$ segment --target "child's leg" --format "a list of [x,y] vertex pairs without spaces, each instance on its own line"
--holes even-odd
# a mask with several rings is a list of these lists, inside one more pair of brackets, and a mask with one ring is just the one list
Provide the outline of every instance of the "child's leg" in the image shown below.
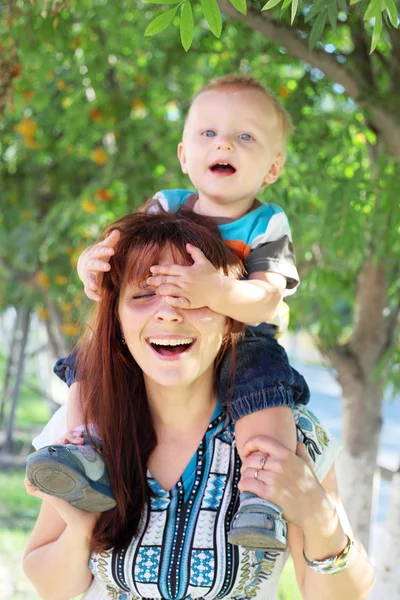
[[[259,434],[273,437],[292,450],[296,448],[296,431],[291,408],[296,403],[307,403],[309,398],[308,386],[302,376],[290,366],[285,351],[273,337],[274,329],[264,324],[256,328],[249,328],[244,339],[237,348],[235,377],[233,382],[229,357],[225,358],[221,366],[219,382],[219,393],[221,400],[232,420],[236,423],[235,432],[239,455],[242,455],[243,447],[249,438]],[[281,510],[276,506],[245,491],[240,497],[240,509],[233,519],[228,541],[253,549],[284,549],[287,543],[286,536],[287,526],[281,515]]]
[[[98,443],[92,448],[85,433],[79,383],[75,381],[71,385],[67,413],[67,440],[65,445],[59,443],[42,448],[28,457],[27,462],[27,477],[33,485],[45,493],[63,498],[76,507],[88,512],[102,512],[113,508],[116,503],[111,488],[106,465],[99,451],[101,444],[95,425],[89,425],[89,432],[92,438]],[[73,443],[68,443],[72,430],[83,433],[83,439],[78,441],[72,438]]]
[[244,416],[237,421],[235,425],[235,431],[236,445],[241,459],[243,460],[243,448],[246,442],[252,438],[261,435],[271,437],[282,444],[289,449],[295,452],[297,443],[296,432],[296,428],[291,408],[284,406],[278,406],[265,409]]

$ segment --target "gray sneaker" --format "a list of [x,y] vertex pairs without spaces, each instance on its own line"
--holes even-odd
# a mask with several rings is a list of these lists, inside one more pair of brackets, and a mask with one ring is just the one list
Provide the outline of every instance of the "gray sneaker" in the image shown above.
[[[47,446],[29,455],[27,459],[26,475],[31,484],[44,493],[65,499],[72,505],[86,512],[103,512],[116,507],[116,501],[112,492],[106,465],[98,450],[90,445],[88,437],[84,436],[85,445],[78,445],[72,444]],[[101,442],[96,440],[98,447],[101,447]]]
[[248,492],[245,492],[240,495],[240,504],[238,512],[233,517],[228,538],[229,543],[241,546],[249,550],[262,551],[284,551],[287,547],[287,524],[279,507]]

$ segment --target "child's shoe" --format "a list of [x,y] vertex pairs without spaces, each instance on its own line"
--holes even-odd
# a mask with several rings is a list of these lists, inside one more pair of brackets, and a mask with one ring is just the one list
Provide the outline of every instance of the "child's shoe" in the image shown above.
[[[27,457],[26,475],[31,484],[44,493],[64,499],[77,508],[89,512],[103,512],[116,507],[116,501],[110,486],[109,477],[105,463],[99,452],[91,446],[88,438],[84,436],[85,445],[68,444],[64,445],[53,445],[42,448]],[[100,448],[102,443],[96,440]]]
[[228,539],[229,543],[241,546],[249,550],[264,551],[284,551],[287,546],[287,524],[279,507],[268,501],[260,498],[249,492],[243,492],[240,496],[240,506],[238,511],[234,516],[232,520],[231,529],[228,535]]

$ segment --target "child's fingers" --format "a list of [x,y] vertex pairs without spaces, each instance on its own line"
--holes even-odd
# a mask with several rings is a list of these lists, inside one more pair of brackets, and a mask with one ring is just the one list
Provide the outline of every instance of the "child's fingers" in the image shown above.
[[149,277],[146,281],[147,284],[153,287],[157,287],[163,284],[177,284],[178,279],[176,276],[156,275]]
[[91,249],[90,254],[91,258],[109,257],[108,258],[108,259],[115,254],[115,249],[112,247],[107,246],[102,243],[96,245]]
[[97,272],[101,272],[108,271],[111,269],[111,265],[107,262],[103,260],[93,258],[88,261],[87,265],[87,269],[92,272],[96,273]]
[[84,291],[85,295],[90,299],[94,301],[99,301],[101,300],[101,296],[96,292],[91,289],[87,286],[85,284]]
[[156,294],[158,295],[165,296],[169,296],[180,297],[182,293],[182,289],[178,286],[173,284],[162,284],[155,289]]
[[179,297],[171,296],[167,296],[166,295],[165,300],[170,306],[172,306],[176,308],[181,308],[185,309],[190,308],[190,301],[186,298],[181,296]]
[[109,247],[113,247],[116,245],[120,238],[120,232],[118,229],[114,229],[101,243]]
[[154,265],[150,267],[150,272],[155,275],[167,275],[178,276],[184,273],[185,269],[190,268],[180,265],[171,264],[173,265]]
[[186,244],[186,249],[194,261],[195,262],[199,262],[208,261],[208,260],[202,251],[198,248],[190,244]]

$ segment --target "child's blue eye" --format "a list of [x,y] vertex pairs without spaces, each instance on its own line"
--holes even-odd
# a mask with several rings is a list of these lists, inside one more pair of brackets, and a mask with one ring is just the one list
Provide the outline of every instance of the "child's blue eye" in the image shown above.
[[245,133],[241,133],[239,136],[239,138],[245,141],[250,141],[254,140],[253,136],[252,136],[249,134]]
[[212,137],[216,136],[216,132],[213,130],[204,130],[206,131],[202,132],[202,135],[206,137]]

